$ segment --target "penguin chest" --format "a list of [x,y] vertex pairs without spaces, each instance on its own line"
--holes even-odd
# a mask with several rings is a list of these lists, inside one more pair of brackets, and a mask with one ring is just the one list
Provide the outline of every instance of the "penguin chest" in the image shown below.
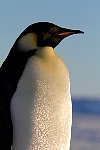
[[56,62],[52,65],[41,60],[40,60],[36,57],[32,58],[30,58],[26,66],[22,76],[18,84],[17,89],[14,95],[13,96],[11,103],[11,110],[14,132],[13,146],[14,145],[16,145],[16,148],[13,150],[17,150],[17,145],[18,146],[18,150],[24,149],[25,150],[32,150],[32,149],[36,150],[40,149],[47,150],[45,149],[56,150],[54,149],[61,150],[67,150],[70,141],[71,119],[71,104],[70,95],[69,78],[68,73],[64,64],[58,59],[59,63]]

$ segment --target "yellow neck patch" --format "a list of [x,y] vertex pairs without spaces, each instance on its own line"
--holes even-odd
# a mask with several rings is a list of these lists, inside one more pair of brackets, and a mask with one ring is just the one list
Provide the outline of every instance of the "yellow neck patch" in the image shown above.
[[54,50],[52,47],[46,46],[44,47],[38,47],[37,52],[36,50],[36,55],[42,58],[47,58],[48,59],[55,55]]

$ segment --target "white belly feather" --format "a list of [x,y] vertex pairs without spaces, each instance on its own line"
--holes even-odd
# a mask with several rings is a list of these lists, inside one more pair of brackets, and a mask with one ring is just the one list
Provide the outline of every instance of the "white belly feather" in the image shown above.
[[17,89],[17,90],[14,95],[11,102],[11,111],[14,131],[13,139],[13,143],[12,150],[69,150],[71,133],[72,113],[70,93],[70,84],[68,72],[66,69],[65,65],[63,63],[60,58],[55,55],[54,54],[53,58],[49,62],[49,58],[45,59],[39,58],[38,56],[34,56],[29,59],[22,76],[18,84]]

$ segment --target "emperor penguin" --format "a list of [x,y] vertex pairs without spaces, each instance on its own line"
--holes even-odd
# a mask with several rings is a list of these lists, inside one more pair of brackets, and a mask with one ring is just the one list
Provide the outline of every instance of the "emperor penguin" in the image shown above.
[[12,144],[12,150],[69,150],[70,148],[71,131],[72,121],[72,109],[70,89],[70,80],[68,70],[66,66],[60,57],[54,52],[54,48],[66,37],[73,34],[84,33],[79,30],[73,30],[65,28],[60,27],[52,23],[46,22],[39,22],[31,25],[26,28],[20,35],[15,42],[10,51],[6,59],[3,63],[0,69],[0,150],[10,150]]

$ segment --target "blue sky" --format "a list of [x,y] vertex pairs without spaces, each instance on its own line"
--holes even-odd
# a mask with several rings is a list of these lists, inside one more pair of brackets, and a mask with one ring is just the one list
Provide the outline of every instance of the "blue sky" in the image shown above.
[[63,27],[65,27],[73,29],[79,29],[84,31],[86,33],[83,35],[74,35],[67,38],[62,41],[55,49],[56,53],[61,56],[65,63],[68,67],[70,73],[71,83],[71,92],[73,96],[82,96],[99,97],[100,99],[100,0],[93,1],[89,0],[79,1],[81,0],[60,0],[62,1],[54,0],[27,0],[29,1],[21,0],[14,1],[16,0],[11,0],[7,2],[6,0],[1,0],[0,3],[0,64],[2,64],[14,42],[21,32],[29,25],[35,22],[42,21],[47,21],[52,22]]

